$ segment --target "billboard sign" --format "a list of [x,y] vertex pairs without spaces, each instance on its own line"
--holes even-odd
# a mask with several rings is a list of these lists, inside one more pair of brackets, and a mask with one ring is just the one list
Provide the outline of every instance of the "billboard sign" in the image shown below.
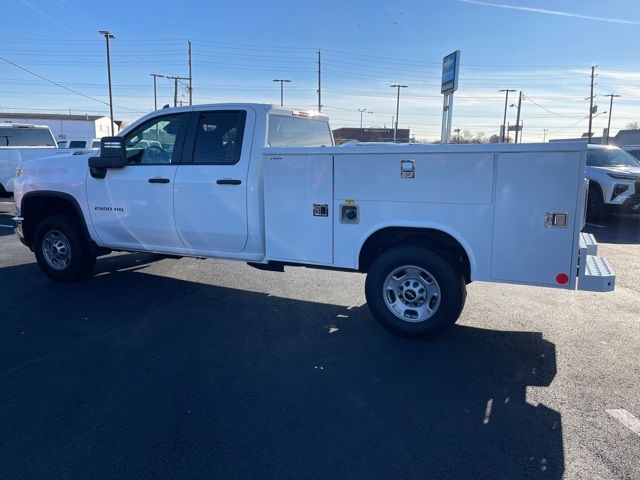
[[460,57],[460,49],[443,58],[443,64],[441,88],[441,94],[450,94],[457,90],[458,86],[458,80]]

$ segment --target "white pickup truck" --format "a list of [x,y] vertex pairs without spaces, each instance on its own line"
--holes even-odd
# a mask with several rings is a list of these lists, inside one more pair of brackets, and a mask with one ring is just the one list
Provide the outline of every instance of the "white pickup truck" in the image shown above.
[[0,123],[0,195],[13,193],[13,182],[18,165],[25,160],[56,155],[66,155],[83,152],[77,149],[68,149],[58,148],[53,135],[48,126],[43,125],[6,123]]
[[606,260],[596,255],[597,246],[592,236],[580,233],[584,224],[587,183],[585,179],[586,144],[384,145],[335,147],[326,116],[259,104],[225,104],[175,108],[154,112],[135,122],[117,137],[104,138],[99,156],[58,157],[23,162],[15,186],[17,236],[33,251],[43,272],[56,281],[73,281],[89,274],[98,256],[113,251],[149,251],[175,256],[214,257],[241,260],[261,269],[282,270],[287,264],[367,272],[365,292],[369,308],[381,324],[399,335],[431,336],[453,324],[462,312],[469,281],[487,281],[595,291],[612,291],[616,279]]

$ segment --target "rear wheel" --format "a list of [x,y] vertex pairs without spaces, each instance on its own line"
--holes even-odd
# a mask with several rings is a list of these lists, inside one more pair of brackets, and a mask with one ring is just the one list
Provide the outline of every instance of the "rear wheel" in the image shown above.
[[74,217],[70,215],[52,215],[41,220],[36,229],[33,246],[38,265],[45,274],[55,281],[66,282],[76,281],[88,275],[94,267],[96,260],[96,256],[82,231],[80,226]]
[[382,254],[373,262],[366,280],[365,291],[368,304],[373,315],[384,327],[396,334],[414,337],[432,337],[454,324],[462,311],[466,296],[466,288],[463,274],[440,254],[427,248],[418,246],[397,247]]

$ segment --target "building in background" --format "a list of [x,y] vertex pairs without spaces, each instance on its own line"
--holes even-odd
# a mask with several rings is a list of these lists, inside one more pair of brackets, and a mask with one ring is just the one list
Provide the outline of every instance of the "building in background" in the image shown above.
[[[48,126],[52,132],[57,142],[72,139],[78,139],[82,138],[87,139],[100,138],[111,135],[111,129],[110,120],[108,116],[90,115],[86,114],[82,115],[54,114],[30,113],[0,113],[0,123],[21,123]],[[114,133],[117,133],[124,128],[124,123],[116,120],[114,123]]]
[[[354,140],[362,142],[376,142],[393,141],[394,130],[391,128],[339,128],[332,131],[337,145],[349,140]],[[410,142],[410,129],[397,129],[397,141],[402,142]]]

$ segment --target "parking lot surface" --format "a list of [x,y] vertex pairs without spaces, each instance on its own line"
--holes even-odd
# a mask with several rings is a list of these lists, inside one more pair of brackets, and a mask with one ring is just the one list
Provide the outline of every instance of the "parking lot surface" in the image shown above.
[[617,274],[616,292],[605,294],[479,283],[469,284],[466,307],[458,324],[435,341],[416,341],[395,337],[379,327],[366,308],[363,291],[364,275],[288,267],[285,273],[259,271],[244,264],[226,261],[164,258],[149,254],[114,254],[100,259],[92,277],[80,284],[54,284],[39,272],[32,253],[18,242],[10,230],[13,203],[0,203],[0,479],[138,479],[142,478],[307,479],[484,479],[640,479],[640,219],[619,216],[603,225],[588,225]]

